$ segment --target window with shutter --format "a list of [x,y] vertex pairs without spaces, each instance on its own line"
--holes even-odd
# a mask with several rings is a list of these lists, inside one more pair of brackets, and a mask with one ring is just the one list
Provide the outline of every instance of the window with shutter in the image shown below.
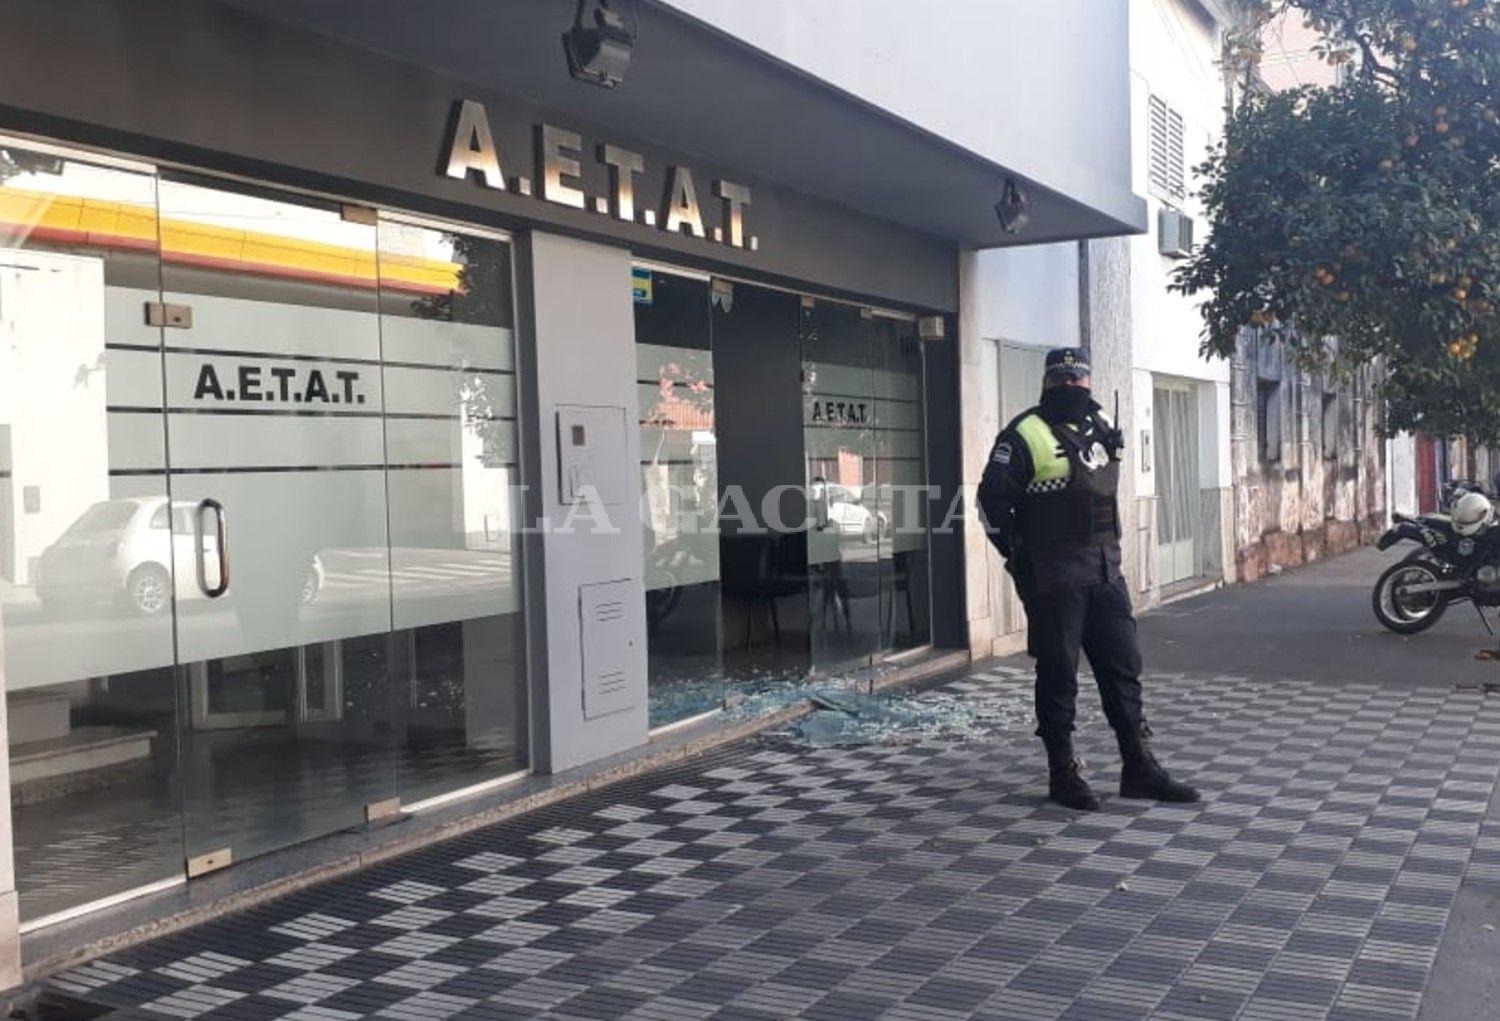
[[1281,424],[1280,385],[1275,381],[1260,379],[1257,386],[1257,436],[1260,461],[1264,464],[1272,464],[1281,462]]
[[1322,417],[1321,442],[1323,457],[1327,460],[1334,460],[1338,458],[1340,441],[1340,402],[1336,393],[1325,392],[1322,396]]
[[1156,95],[1149,98],[1149,181],[1152,192],[1167,199],[1179,200],[1185,196],[1185,125],[1181,114]]

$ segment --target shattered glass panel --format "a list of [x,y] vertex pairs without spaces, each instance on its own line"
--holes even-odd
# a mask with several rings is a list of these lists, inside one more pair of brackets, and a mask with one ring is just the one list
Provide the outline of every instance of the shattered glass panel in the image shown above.
[[1031,719],[1031,701],[1018,695],[976,697],[948,692],[865,694],[847,691],[832,693],[818,690],[810,699],[816,710],[798,719],[783,736],[816,748],[861,746],[875,744],[910,744],[930,740],[957,741],[983,737],[1019,725],[1028,727]]
[[[958,741],[976,739],[1020,726],[1028,731],[1032,723],[1032,701],[1024,692],[979,695],[946,691],[875,690],[882,678],[896,671],[889,666],[866,669],[811,681],[803,678],[766,676],[757,679],[753,687],[741,687],[741,680],[729,679],[727,687],[732,691],[724,706],[730,721],[750,720],[784,712],[808,709],[775,733],[777,737],[813,747],[846,747],[876,744],[913,744],[931,740]],[[692,697],[685,686],[683,698]]]

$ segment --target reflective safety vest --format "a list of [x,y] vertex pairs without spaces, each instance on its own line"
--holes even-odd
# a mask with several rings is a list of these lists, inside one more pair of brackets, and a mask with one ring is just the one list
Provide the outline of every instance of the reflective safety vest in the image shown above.
[[1121,535],[1117,499],[1120,463],[1113,452],[1066,425],[1056,430],[1034,411],[1019,419],[1014,429],[1026,444],[1034,470],[1019,508],[1018,521],[1024,545],[1034,551],[1103,546],[1118,542]]

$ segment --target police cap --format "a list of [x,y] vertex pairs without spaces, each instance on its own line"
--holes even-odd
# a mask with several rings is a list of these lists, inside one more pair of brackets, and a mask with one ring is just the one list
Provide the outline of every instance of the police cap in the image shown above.
[[1065,347],[1049,350],[1045,360],[1045,376],[1063,376],[1075,379],[1081,379],[1090,375],[1091,371],[1087,353],[1082,348]]

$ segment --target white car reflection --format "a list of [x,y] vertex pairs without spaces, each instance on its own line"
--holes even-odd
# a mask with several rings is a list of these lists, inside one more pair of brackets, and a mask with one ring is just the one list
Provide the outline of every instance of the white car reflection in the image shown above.
[[[168,611],[175,597],[180,601],[206,599],[199,586],[195,553],[194,504],[155,496],[102,501],[89,506],[40,556],[34,581],[38,596],[49,613],[101,603],[120,603],[138,615],[155,616]],[[301,585],[301,601],[307,603],[317,596],[325,578],[321,562],[315,555],[307,567]],[[210,531],[202,536],[202,557],[211,565],[217,558],[217,540]]]
[[859,539],[866,543],[875,543],[888,533],[889,521],[884,512],[871,507],[862,489],[831,483],[815,483],[813,487],[814,500],[822,499],[827,522],[843,537]]

